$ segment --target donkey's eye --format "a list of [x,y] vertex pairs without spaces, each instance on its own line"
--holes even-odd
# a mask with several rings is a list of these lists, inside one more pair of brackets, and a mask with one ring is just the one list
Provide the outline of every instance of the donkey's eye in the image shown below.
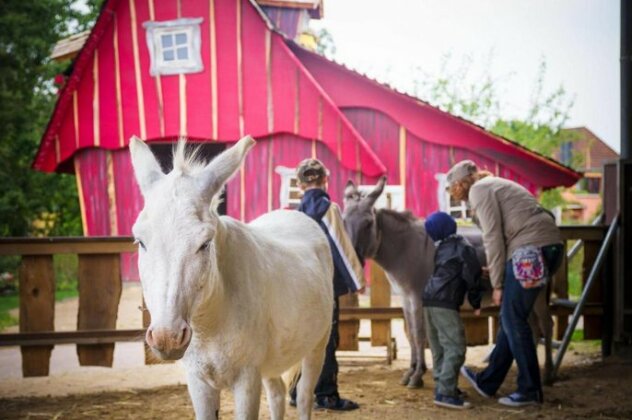
[[208,250],[210,246],[211,242],[211,240],[207,240],[209,241],[204,242],[200,247],[197,252],[203,252]]
[[134,244],[136,244],[140,245],[140,247],[144,250],[146,250],[145,244],[139,239],[137,238],[134,239]]

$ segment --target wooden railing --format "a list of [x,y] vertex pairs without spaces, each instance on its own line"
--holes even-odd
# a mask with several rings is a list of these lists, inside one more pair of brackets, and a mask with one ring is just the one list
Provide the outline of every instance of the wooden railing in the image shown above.
[[[0,346],[21,346],[23,376],[48,376],[50,355],[54,345],[72,343],[77,344],[80,365],[112,366],[114,343],[124,341],[142,341],[145,329],[116,330],[116,317],[122,289],[121,280],[120,254],[137,251],[130,237],[92,237],[88,238],[0,238],[0,255],[17,255],[22,257],[19,271],[20,308],[19,333],[0,334]],[[341,299],[340,350],[358,350],[358,330],[360,319],[371,320],[371,334],[370,341],[373,346],[387,346],[391,355],[394,342],[391,332],[391,319],[403,317],[401,307],[391,307],[391,290],[383,271],[377,266],[371,270],[370,307],[357,307],[357,297],[349,296]],[[55,282],[52,257],[58,254],[78,254],[78,275],[79,307],[76,331],[54,331],[54,300]],[[584,244],[583,279],[588,275],[605,232],[604,226],[561,226],[563,240],[583,239]],[[590,293],[584,312],[584,338],[601,338],[603,329],[603,310],[606,285],[601,277]],[[565,260],[554,281],[556,299],[552,303],[553,312],[557,319],[558,338],[563,334],[567,318],[573,309],[573,303],[568,301],[568,268]],[[488,317],[496,317],[497,308],[486,308],[481,317],[474,317],[471,311],[462,311],[469,344],[487,344],[496,331],[489,329]],[[145,317],[142,325],[148,325],[149,319]]]
[[[136,247],[129,237],[93,237],[89,238],[16,238],[0,239],[0,255],[18,255],[22,256],[19,271],[19,334],[0,334],[0,345],[21,345],[23,376],[48,376],[51,351],[55,344],[76,343],[80,365],[112,366],[114,342],[143,336],[141,329],[125,332],[116,331],[116,318],[122,289],[120,263],[120,254],[124,252],[136,252]],[[79,306],[76,332],[54,332],[55,275],[53,265],[53,256],[59,254],[78,254],[78,270],[77,274],[79,298]]]
[[[376,346],[387,346],[391,343],[390,324],[391,319],[403,318],[402,307],[390,307],[391,297],[390,287],[382,270],[377,266],[371,268],[370,307],[359,307],[351,297],[341,302],[341,320],[340,324],[341,336],[339,348],[347,350],[357,350],[359,338],[357,333],[359,319],[371,319],[371,343]],[[586,280],[604,236],[606,227],[602,225],[576,225],[560,227],[566,254],[568,240],[582,240],[584,244],[584,259],[582,263],[582,288]],[[568,261],[565,256],[553,282],[553,298],[551,302],[551,311],[555,321],[554,339],[561,339],[568,323],[568,318],[573,312],[575,302],[569,300],[568,285]],[[481,316],[476,317],[471,310],[463,309],[461,315],[465,325],[467,341],[469,345],[487,344],[495,337],[498,326],[497,317],[499,308],[489,307],[483,310]],[[589,299],[582,313],[584,317],[584,339],[602,339],[605,290],[606,286],[602,275],[589,294]],[[489,317],[493,320],[490,329]]]

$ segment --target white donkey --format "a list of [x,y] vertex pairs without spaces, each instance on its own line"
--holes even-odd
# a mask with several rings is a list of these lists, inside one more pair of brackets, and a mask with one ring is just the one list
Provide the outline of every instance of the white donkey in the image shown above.
[[284,372],[300,363],[301,378],[298,384],[298,412],[301,419],[310,419],[313,402],[313,391],[322,367],[326,345],[329,338],[333,308],[333,265],[328,241],[319,226],[307,216],[297,211],[276,211],[265,215],[248,224],[217,214],[218,197],[225,184],[240,167],[254,140],[247,136],[206,165],[196,161],[195,156],[186,156],[184,141],[180,141],[174,156],[174,170],[165,175],[148,146],[137,138],[131,138],[130,149],[135,175],[145,202],[132,230],[139,245],[139,270],[145,301],[151,316],[151,324],[147,330],[146,341],[157,356],[171,360],[183,358],[190,394],[197,419],[217,419],[220,402],[220,389],[232,388],[235,399],[235,418],[254,419],[258,417],[262,380],[273,419],[284,418],[286,386],[281,377]]

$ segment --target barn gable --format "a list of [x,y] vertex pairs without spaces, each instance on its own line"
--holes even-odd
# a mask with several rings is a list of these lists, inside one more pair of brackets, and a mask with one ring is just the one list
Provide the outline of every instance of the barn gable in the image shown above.
[[[173,1],[107,0],[83,48],[74,61],[73,70],[63,88],[33,164],[33,168],[44,171],[73,171],[72,159],[79,150],[95,147],[110,150],[126,148],[129,137],[135,134],[148,141],[171,140],[181,136],[200,141],[233,142],[245,134],[260,138],[285,133],[321,143],[334,154],[343,167],[374,177],[385,171],[381,162],[334,103],[297,58],[254,1],[245,0]],[[144,24],[150,22],[176,21],[185,18],[198,19],[202,71],[175,75],[150,75],[151,57]]]

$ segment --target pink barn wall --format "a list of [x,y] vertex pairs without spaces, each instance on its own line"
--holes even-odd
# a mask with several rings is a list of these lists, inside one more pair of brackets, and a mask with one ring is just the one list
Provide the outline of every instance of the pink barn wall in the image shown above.
[[[359,173],[343,167],[327,146],[319,142],[298,137],[292,134],[281,134],[274,136],[260,139],[247,157],[244,166],[227,185],[227,215],[247,222],[269,211],[280,208],[280,197],[281,177],[274,171],[277,166],[296,167],[301,160],[314,156],[322,160],[331,172],[329,192],[333,200],[341,204],[346,183],[348,179],[359,180]],[[84,229],[87,236],[106,236],[111,235],[130,236],[132,226],[143,205],[143,199],[135,181],[128,150],[124,149],[113,151],[92,148],[83,150],[75,156],[81,188],[82,207],[84,215]],[[137,254],[122,254],[122,270],[124,280],[138,280]],[[366,178],[373,184],[378,178]]]

